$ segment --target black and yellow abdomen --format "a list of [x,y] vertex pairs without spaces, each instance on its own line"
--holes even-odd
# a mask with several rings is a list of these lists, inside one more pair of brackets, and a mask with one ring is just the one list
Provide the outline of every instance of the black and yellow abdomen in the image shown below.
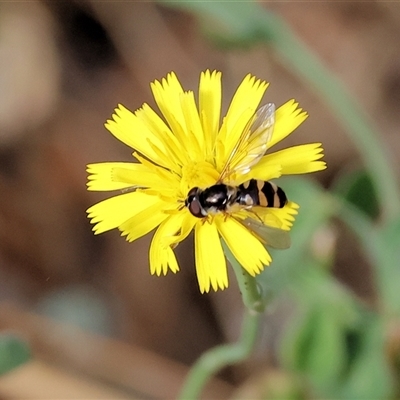
[[284,207],[287,202],[287,197],[283,190],[272,182],[252,179],[238,186],[237,201],[240,204],[249,207],[254,206],[271,207],[280,208]]

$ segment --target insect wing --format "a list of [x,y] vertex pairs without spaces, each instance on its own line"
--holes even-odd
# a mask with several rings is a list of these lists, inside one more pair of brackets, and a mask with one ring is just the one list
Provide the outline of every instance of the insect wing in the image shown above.
[[257,110],[254,121],[252,123],[251,128],[252,134],[250,135],[257,137],[259,136],[266,147],[272,136],[274,123],[275,123],[275,105],[272,103],[268,103]]
[[289,232],[281,229],[265,225],[258,221],[251,218],[247,218],[240,222],[246,227],[253,232],[263,240],[264,240],[267,246],[272,247],[278,249],[288,249],[291,245],[291,241],[290,237]]
[[219,181],[229,181],[229,177],[234,174],[245,174],[250,171],[250,168],[257,163],[266,152],[268,143],[272,136],[275,120],[275,104],[269,103],[257,110],[254,116],[244,130],[237,143],[230,155],[221,173]]

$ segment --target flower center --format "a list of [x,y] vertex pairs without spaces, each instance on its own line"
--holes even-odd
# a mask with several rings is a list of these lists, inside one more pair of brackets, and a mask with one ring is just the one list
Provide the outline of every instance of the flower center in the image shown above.
[[219,174],[213,165],[205,161],[200,162],[192,162],[182,167],[182,174],[180,186],[181,192],[185,198],[187,194],[193,187],[205,188],[211,186],[217,182],[219,178]]

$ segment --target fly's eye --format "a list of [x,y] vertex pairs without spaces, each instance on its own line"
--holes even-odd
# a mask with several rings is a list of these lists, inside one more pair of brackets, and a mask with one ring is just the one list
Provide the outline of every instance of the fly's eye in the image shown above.
[[198,197],[199,193],[199,189],[196,187],[192,189],[191,189],[188,194],[186,199],[185,200],[185,204],[188,208],[191,214],[196,217],[200,218],[204,217],[202,207],[200,201]]
[[185,200],[185,206],[187,207],[194,201],[195,197],[196,196],[188,196]]
[[197,187],[195,187],[191,189],[188,193],[187,197],[190,198],[188,197],[193,197],[197,195],[198,191],[199,188]]
[[188,206],[195,200],[198,194],[198,189],[196,186],[189,191],[187,196],[185,200],[185,205]]

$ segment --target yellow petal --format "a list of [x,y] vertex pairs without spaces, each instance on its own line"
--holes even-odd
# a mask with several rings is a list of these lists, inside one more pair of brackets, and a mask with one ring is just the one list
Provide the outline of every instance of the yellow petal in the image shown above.
[[214,144],[218,131],[220,121],[221,105],[222,94],[221,87],[221,72],[205,70],[207,71],[201,73],[199,88],[199,113],[207,147],[207,154],[206,161],[211,161]]
[[292,99],[287,102],[281,106],[276,110],[275,117],[275,123],[273,135],[268,145],[268,149],[277,143],[282,140],[294,131],[307,117],[307,113],[303,111],[299,106],[298,108],[298,103]]
[[97,234],[116,228],[132,217],[138,214],[147,208],[159,202],[158,196],[150,196],[141,192],[134,192],[132,193],[121,194],[102,201],[94,205],[87,210],[88,216],[91,220],[91,223],[95,225],[92,230]]
[[184,91],[175,73],[171,72],[164,78],[160,82],[156,80],[151,83],[151,88],[155,100],[160,110],[172,131],[181,143],[185,144],[186,136],[186,128],[185,121],[181,105],[181,95]]
[[154,135],[156,135],[163,144],[165,149],[169,155],[173,157],[178,164],[183,165],[188,161],[187,152],[184,151],[185,147],[185,144],[180,142],[170,129],[161,118],[149,105],[145,103],[141,109],[137,110],[135,114],[137,115]]
[[118,139],[127,145],[131,147],[157,164],[172,170],[176,169],[175,163],[165,154],[157,154],[154,150],[154,146],[162,150],[166,150],[163,143],[148,127],[144,122],[133,113],[120,104],[112,116],[112,119],[106,122],[105,127]]
[[168,187],[168,181],[163,180],[155,172],[150,170],[144,165],[137,163],[113,162],[107,162],[103,163],[88,164],[87,168],[88,175],[88,190],[95,191],[103,191],[118,190],[133,187]]
[[162,222],[153,237],[151,244],[149,253],[150,269],[151,274],[161,275],[162,274],[166,275],[169,269],[175,273],[179,271],[179,267],[174,253],[171,247],[170,242],[174,240],[181,227],[184,216],[183,213],[170,215],[164,222]]
[[173,173],[167,169],[161,168],[137,153],[133,153],[134,157],[143,165],[150,171],[159,177],[159,180],[157,185],[152,186],[152,190],[153,189],[158,192],[159,197],[163,197],[166,195],[170,197],[171,193],[175,193],[175,198],[180,186],[181,177],[179,174]]
[[207,222],[199,221],[195,226],[195,251],[196,269],[198,281],[201,293],[209,292],[211,287],[215,291],[219,289],[225,289],[228,285],[228,279],[225,259],[216,226],[214,224]]
[[184,153],[188,154],[188,159],[195,161],[204,159],[204,138],[197,108],[195,102],[193,92],[184,92],[182,87],[174,73],[170,73],[161,82],[155,81],[150,85],[156,102],[175,136],[180,143]]
[[232,253],[244,269],[252,276],[258,274],[263,270],[265,265],[269,265],[271,261],[271,258],[268,252],[259,240],[246,228],[239,222],[231,217],[226,219],[222,216],[221,218],[215,218],[215,222],[221,235]]
[[199,220],[190,213],[187,208],[182,209],[184,210],[179,211],[179,214],[174,221],[176,225],[176,230],[174,234],[168,235],[164,235],[162,239],[162,243],[166,246],[170,246],[174,247],[175,246],[186,238],[190,233],[193,229],[195,225]]
[[138,238],[143,236],[151,231],[167,218],[168,218],[168,214],[164,212],[168,206],[168,204],[158,198],[158,201],[135,215],[128,220],[121,224],[118,228],[121,232],[121,236],[126,236],[126,240],[130,242],[134,241]]
[[326,163],[319,160],[324,156],[322,146],[321,148],[321,143],[312,143],[310,144],[301,145],[283,149],[283,150],[268,154],[263,157],[255,168],[256,172],[260,170],[267,170],[273,166],[280,165],[282,169],[281,171],[282,175],[293,174],[301,174],[314,172],[326,169]]
[[268,85],[265,81],[258,79],[250,74],[248,74],[243,80],[236,91],[228,110],[224,123],[226,123],[229,131],[236,124],[238,119],[246,109],[251,109],[255,113]]
[[270,180],[279,178],[282,174],[282,166],[279,164],[274,164],[270,163],[267,167],[262,161],[262,158],[257,165],[252,168],[248,173],[240,177],[240,175],[235,175],[239,177],[235,179],[235,184],[238,185],[251,179],[256,179],[264,181],[268,181]]
[[196,161],[200,161],[205,159],[205,140],[203,131],[198,111],[196,105],[194,95],[192,91],[188,91],[180,95],[181,102],[181,106],[184,116],[187,135],[187,140],[185,150],[191,155],[191,159]]
[[258,80],[249,74],[244,79],[238,88],[229,107],[227,114],[223,121],[221,128],[218,134],[216,147],[217,153],[217,167],[220,169],[226,162],[239,140],[246,127],[256,111],[263,95],[269,84],[264,81]]

